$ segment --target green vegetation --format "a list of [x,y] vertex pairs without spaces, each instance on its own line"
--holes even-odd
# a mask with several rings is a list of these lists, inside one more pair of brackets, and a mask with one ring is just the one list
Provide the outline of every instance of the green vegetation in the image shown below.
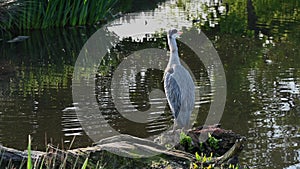
[[[258,37],[259,33],[269,36],[275,34],[281,36],[274,36],[274,39],[278,39],[285,37],[289,34],[291,34],[286,32],[297,32],[300,18],[298,12],[299,14],[300,5],[299,1],[291,0],[282,1],[266,0],[263,1],[259,0],[227,0],[222,3],[219,2],[214,4],[214,5],[207,3],[202,4],[202,9],[208,14],[208,18],[203,18],[203,15],[199,16],[194,16],[191,18],[196,19],[201,18],[202,20],[195,25],[200,27],[205,30],[212,31],[216,33],[237,35],[241,35],[249,37]],[[224,9],[226,10],[219,10]]]
[[231,169],[239,169],[239,165],[234,165],[230,164],[228,168]]
[[40,1],[36,0],[32,1],[20,0],[0,0],[0,27],[2,30],[15,29],[35,29],[39,28],[62,27],[66,26],[87,25],[92,25],[98,22],[104,21],[108,17],[112,15],[111,12],[112,8],[119,0],[100,0],[96,1],[88,0],[46,0]]
[[204,163],[208,163],[212,160],[213,154],[212,152],[211,154],[208,158],[205,154],[201,153],[201,157],[198,153],[198,152],[195,153],[196,161],[197,162],[193,163],[193,168],[196,169],[210,169],[214,167],[210,164],[208,166],[204,166]]
[[215,149],[215,150],[219,149],[219,140],[214,137],[209,133],[208,132],[209,139],[208,137],[208,142],[209,146]]
[[22,12],[24,9],[23,4],[21,3],[17,3],[17,1],[4,0],[0,0],[0,30],[4,30],[8,28],[14,27],[20,24],[19,23],[18,21],[22,18],[19,18],[22,16]]
[[88,163],[88,159],[87,157],[81,169],[86,169]]
[[209,157],[206,157],[206,155],[201,153],[201,157],[198,153],[197,151],[195,154],[195,156],[197,161],[204,163],[211,161],[212,157],[213,157],[213,153],[211,153]]
[[29,134],[28,139],[28,146],[27,150],[28,152],[27,165],[27,169],[32,169],[31,153],[31,138]]
[[[67,161],[66,159],[68,158],[66,155],[65,159],[62,164],[55,164],[57,159],[55,154],[51,161],[45,161],[45,156],[43,156],[41,162],[37,161],[36,160],[34,164],[32,163],[31,154],[32,156],[31,149],[31,137],[29,134],[28,138],[27,159],[27,169],[38,168],[42,169],[43,168],[52,168],[55,166],[59,166],[59,168],[63,169],[67,168],[67,164],[66,166]],[[82,165],[81,169],[86,169],[88,166],[89,162],[89,158],[87,157]],[[96,165],[91,164],[95,167],[92,168],[102,168],[100,165],[99,161]],[[77,165],[78,159],[76,159],[76,162],[72,164],[74,167],[74,169]],[[14,168],[13,165],[14,164],[9,164],[8,168]],[[20,168],[22,168],[22,164],[21,163]],[[48,151],[49,150],[45,151],[48,152]],[[1,161],[0,163],[1,165]]]
[[180,135],[180,144],[184,146],[188,146],[187,147],[190,151],[193,147],[192,142],[192,138],[184,133],[185,132],[181,132]]
[[180,135],[180,144],[187,144],[185,143],[190,144],[192,143],[192,141],[191,137],[187,135],[183,132],[181,132]]
[[144,11],[146,10],[153,9],[157,8],[157,7],[160,2],[164,2],[166,0],[150,0],[152,1],[146,0],[119,0],[117,5],[116,6],[117,10],[123,12],[123,13],[132,12]]
[[157,7],[157,3],[164,0],[142,1],[144,0],[0,0],[0,31],[34,29],[61,27],[69,26],[90,25],[100,24],[105,22],[109,19],[114,18],[114,14],[120,12],[130,12],[149,9]]
[[[205,154],[201,153],[201,155],[198,154],[198,152],[196,152],[195,155],[196,160],[193,164],[193,169],[213,169],[214,167],[214,165],[212,161],[213,161],[213,154],[212,152],[208,158]],[[238,164],[236,165],[231,164],[227,165],[223,165],[220,167],[217,168],[224,169],[239,169],[239,165]]]

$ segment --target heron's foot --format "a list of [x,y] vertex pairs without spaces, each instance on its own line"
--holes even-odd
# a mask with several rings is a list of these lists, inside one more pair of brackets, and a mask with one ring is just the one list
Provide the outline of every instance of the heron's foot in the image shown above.
[[174,127],[173,126],[172,134],[175,134],[176,132],[176,128]]

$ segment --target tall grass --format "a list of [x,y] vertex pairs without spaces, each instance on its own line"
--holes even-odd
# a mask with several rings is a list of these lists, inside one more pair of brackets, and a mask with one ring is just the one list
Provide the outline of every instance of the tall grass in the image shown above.
[[27,169],[32,169],[32,165],[31,154],[31,137],[32,136],[28,135],[28,146],[27,150],[28,152],[27,165]]
[[81,169],[86,169],[86,168],[88,164],[88,158],[85,159],[87,160],[85,160],[83,165]]
[[100,21],[106,20],[111,14],[112,7],[116,4],[118,0],[0,0],[0,29],[4,30],[11,29],[34,29],[54,27],[74,26],[79,25],[92,25]]
[[[40,168],[38,169],[47,168],[56,168],[65,169],[70,167],[69,165],[67,168],[67,161],[68,157],[67,154],[64,158],[66,159],[60,162],[63,162],[59,164],[59,159],[57,162],[56,157],[56,153],[54,150],[54,157],[52,158],[47,158],[47,161],[45,161],[46,156],[44,154],[41,158],[43,159],[35,159],[35,163],[32,163],[33,160],[31,158],[32,153],[31,146],[31,137],[29,134],[28,138],[27,157],[27,169],[35,169]],[[84,161],[82,165],[81,164],[81,169],[85,169],[88,167],[89,163],[89,158],[87,157]],[[79,168],[79,165],[78,160],[79,156],[77,156],[75,163],[73,163],[72,162],[73,168]],[[6,165],[6,168],[16,168],[14,165],[9,163],[7,167]],[[23,160],[21,164],[22,165],[16,167],[22,168],[23,168],[22,164],[23,162]],[[48,152],[48,147],[47,150],[46,152]],[[102,168],[100,165],[99,168]],[[98,168],[98,166],[95,167]],[[68,159],[71,160],[73,159]]]
[[1,0],[0,1],[0,30],[5,30],[8,28],[16,27],[20,27],[21,17],[24,15],[22,15],[25,9],[23,1]]

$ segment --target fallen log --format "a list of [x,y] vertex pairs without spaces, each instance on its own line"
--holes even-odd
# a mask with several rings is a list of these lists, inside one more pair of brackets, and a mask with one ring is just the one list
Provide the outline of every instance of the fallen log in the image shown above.
[[[182,142],[171,149],[167,149],[164,144],[160,145],[150,140],[138,138],[128,135],[121,135],[115,136],[101,140],[90,147],[82,148],[78,148],[70,150],[61,150],[49,144],[46,152],[36,151],[31,151],[31,158],[35,167],[39,169],[41,165],[44,168],[81,168],[85,160],[88,159],[88,168],[154,168],[192,168],[196,166],[205,166],[212,165],[216,168],[220,166],[223,166],[238,156],[242,149],[245,141],[245,138],[226,130],[218,128],[220,126],[210,126],[208,127],[202,127],[188,132],[187,135],[192,139],[193,149],[188,149]],[[21,151],[5,147],[0,145],[0,168],[26,168],[27,156],[27,151]],[[212,133],[212,136],[221,141],[218,142],[219,150],[215,150],[216,147],[212,147],[207,143],[200,144],[199,139],[199,135],[204,132],[207,133]],[[197,153],[207,154],[210,149],[214,153],[219,154],[204,162],[199,160],[195,155]]]

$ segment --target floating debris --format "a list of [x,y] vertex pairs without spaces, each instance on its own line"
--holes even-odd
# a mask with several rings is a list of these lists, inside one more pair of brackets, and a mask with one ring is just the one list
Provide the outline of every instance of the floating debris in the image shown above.
[[16,37],[11,40],[7,41],[8,43],[12,43],[19,42],[23,41],[29,38],[29,36],[18,36]]
[[70,111],[74,111],[79,110],[79,107],[67,107],[61,111],[64,111],[62,112]]
[[267,64],[272,64],[274,62],[272,60],[268,59],[266,59],[265,62]]

